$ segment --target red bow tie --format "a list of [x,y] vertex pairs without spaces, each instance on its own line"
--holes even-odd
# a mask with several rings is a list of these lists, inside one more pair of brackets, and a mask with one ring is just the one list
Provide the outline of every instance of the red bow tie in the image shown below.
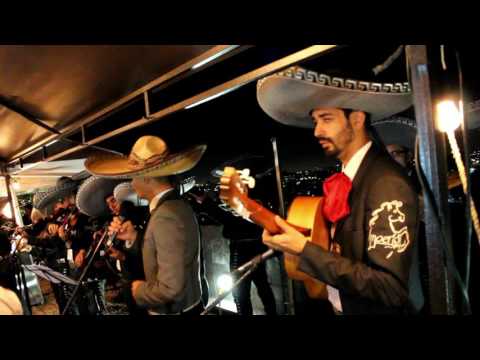
[[350,214],[350,208],[348,202],[349,194],[352,188],[352,183],[350,179],[343,173],[337,173],[326,179],[323,184],[324,201],[323,206],[323,214],[330,222],[334,223]]

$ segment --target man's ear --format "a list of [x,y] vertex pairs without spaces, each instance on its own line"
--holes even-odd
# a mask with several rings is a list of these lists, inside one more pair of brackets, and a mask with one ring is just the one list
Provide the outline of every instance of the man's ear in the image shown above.
[[352,125],[352,127],[358,130],[359,129],[361,129],[365,127],[366,115],[364,112],[360,111],[353,111],[350,115],[350,121]]

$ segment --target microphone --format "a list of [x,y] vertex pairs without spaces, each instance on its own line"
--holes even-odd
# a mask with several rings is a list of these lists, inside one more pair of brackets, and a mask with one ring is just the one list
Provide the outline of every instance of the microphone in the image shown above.
[[[106,246],[108,250],[109,249],[112,247],[113,247],[117,234],[117,232],[113,232],[108,238],[106,242]],[[122,223],[126,220],[126,219],[123,215],[118,216],[118,217]]]
[[[119,215],[118,217],[122,223],[128,220],[133,220],[135,216],[135,212],[136,208],[132,202],[126,200],[121,203],[119,211]],[[115,232],[111,234],[107,240],[106,245],[107,249],[114,247],[117,234],[117,232]]]

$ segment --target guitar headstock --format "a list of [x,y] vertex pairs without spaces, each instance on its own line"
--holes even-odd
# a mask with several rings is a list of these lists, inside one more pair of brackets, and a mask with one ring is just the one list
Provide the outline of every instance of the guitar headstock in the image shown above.
[[255,187],[255,179],[250,176],[250,170],[246,169],[239,171],[232,167],[225,167],[220,180],[220,199],[241,216],[248,219],[249,217],[249,212],[247,207],[248,193],[248,189],[251,189]]

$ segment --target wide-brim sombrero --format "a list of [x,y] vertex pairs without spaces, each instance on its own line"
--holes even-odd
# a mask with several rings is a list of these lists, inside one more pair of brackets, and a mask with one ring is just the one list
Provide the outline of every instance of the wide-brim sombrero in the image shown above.
[[374,122],[372,125],[375,129],[380,138],[385,145],[398,144],[413,151],[415,144],[415,139],[417,134],[417,130],[415,121],[409,118],[403,117],[398,117],[394,116],[389,118]]
[[141,167],[132,165],[129,157],[112,154],[93,156],[85,161],[85,166],[88,172],[95,176],[100,177],[110,178],[129,179],[142,176],[147,177],[159,177],[179,174],[191,170],[201,159],[207,147],[206,145],[197,145],[181,152],[173,154],[167,155],[155,162]]
[[271,118],[286,125],[307,128],[313,128],[313,123],[309,113],[316,108],[338,108],[360,110],[370,114],[372,122],[383,119],[402,112],[413,105],[409,83],[379,83],[364,81],[360,81],[329,76],[297,67],[291,67],[286,70],[264,78],[257,82],[257,99],[260,106]]
[[40,191],[36,193],[33,199],[33,207],[41,210],[52,207],[54,203],[58,202],[66,196],[73,194],[77,189],[79,187],[79,183],[70,179],[66,179],[63,181],[58,180],[56,186],[49,188],[44,191]]
[[114,189],[122,180],[102,178],[91,176],[81,184],[78,190],[76,198],[76,205],[80,212],[91,217],[97,217],[109,214],[109,209],[105,201],[105,197],[113,194]]

